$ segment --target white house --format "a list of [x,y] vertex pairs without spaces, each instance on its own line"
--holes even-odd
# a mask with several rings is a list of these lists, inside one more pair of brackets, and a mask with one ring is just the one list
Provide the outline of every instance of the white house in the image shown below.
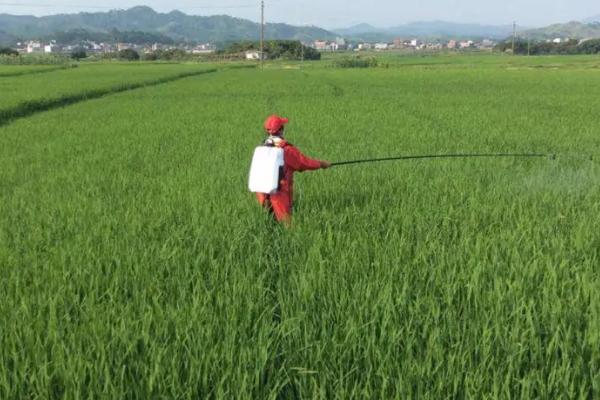
[[443,45],[440,43],[427,43],[425,46],[426,49],[431,50],[438,51],[443,49]]
[[101,44],[102,49],[100,50],[106,53],[110,53],[114,51],[114,47],[112,44],[106,43],[101,43]]
[[314,42],[314,48],[317,50],[328,50],[328,41],[316,40]]
[[389,46],[389,44],[387,43],[376,43],[374,47],[376,51],[377,50],[388,50]]
[[336,51],[345,46],[346,45],[342,46],[337,42],[332,42],[320,40],[315,40],[317,41],[314,41],[313,45],[316,50],[325,51]]
[[494,42],[493,41],[488,39],[484,39],[481,43],[481,47],[484,48],[492,48],[494,46]]
[[103,46],[102,45],[95,42],[90,42],[90,50],[91,50],[95,52],[99,52],[103,50]]
[[118,43],[117,46],[117,50],[120,51],[124,50],[133,49],[134,47],[132,44],[128,43]]
[[[245,55],[247,60],[260,60],[261,58],[261,52],[256,50],[248,50],[250,51],[246,51]],[[264,55],[263,53],[263,60],[267,58],[265,53]]]
[[31,41],[27,43],[27,53],[40,53],[44,51],[44,48],[40,42],[35,41]]
[[200,44],[193,48],[191,52],[194,54],[209,54],[214,53],[216,49],[215,46],[214,46],[209,43],[204,43],[206,44]]
[[[210,54],[214,53],[214,50],[209,49],[195,48],[191,50],[192,55],[193,54]],[[257,58],[258,60],[258,56],[257,54]]]

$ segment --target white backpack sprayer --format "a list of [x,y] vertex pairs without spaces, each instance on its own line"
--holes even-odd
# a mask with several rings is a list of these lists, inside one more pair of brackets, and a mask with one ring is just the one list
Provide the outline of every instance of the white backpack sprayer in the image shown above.
[[265,144],[257,147],[254,152],[250,170],[249,181],[249,191],[256,193],[261,193],[272,194],[277,192],[279,188],[279,183],[283,176],[284,160],[284,152],[283,148]]

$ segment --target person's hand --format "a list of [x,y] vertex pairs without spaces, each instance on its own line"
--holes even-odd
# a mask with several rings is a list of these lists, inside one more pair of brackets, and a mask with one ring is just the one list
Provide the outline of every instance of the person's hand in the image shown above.
[[321,160],[320,162],[322,170],[323,169],[327,169],[331,167],[331,163],[330,162]]

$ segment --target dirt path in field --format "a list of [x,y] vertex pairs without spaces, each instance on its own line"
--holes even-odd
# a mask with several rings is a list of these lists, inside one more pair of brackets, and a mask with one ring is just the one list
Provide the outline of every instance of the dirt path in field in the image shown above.
[[7,125],[18,119],[25,118],[41,112],[49,111],[55,109],[111,95],[142,88],[150,87],[172,82],[186,78],[216,72],[218,69],[207,69],[207,70],[188,72],[143,82],[133,83],[124,83],[107,88],[95,89],[79,93],[69,94],[59,97],[51,99],[41,99],[24,102],[13,107],[4,110],[0,110],[0,127]]

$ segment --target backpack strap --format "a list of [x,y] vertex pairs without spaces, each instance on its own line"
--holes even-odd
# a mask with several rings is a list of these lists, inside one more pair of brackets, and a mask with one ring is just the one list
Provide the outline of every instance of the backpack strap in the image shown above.
[[263,142],[263,146],[271,147],[275,147],[284,148],[290,145],[286,140],[281,138],[277,136],[270,136]]

